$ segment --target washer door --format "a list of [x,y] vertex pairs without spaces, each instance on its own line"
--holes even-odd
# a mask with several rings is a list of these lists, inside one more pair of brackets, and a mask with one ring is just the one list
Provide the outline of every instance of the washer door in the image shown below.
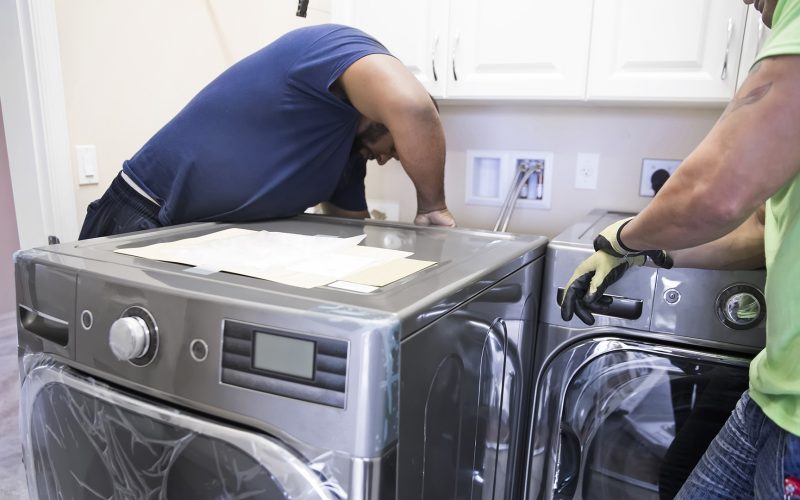
[[748,385],[748,359],[718,355],[615,338],[599,338],[574,345],[554,357],[541,376],[537,399],[537,418],[534,428],[534,450],[531,456],[531,481],[528,498],[642,500],[672,499],[729,416]]
[[32,498],[53,499],[59,498],[82,499],[112,498],[119,499],[216,499],[220,498],[311,499],[334,499],[338,497],[326,488],[318,474],[296,455],[279,442],[266,436],[226,426],[137,398],[97,382],[61,365],[42,365],[31,370],[25,378],[21,392],[21,422],[28,487]]

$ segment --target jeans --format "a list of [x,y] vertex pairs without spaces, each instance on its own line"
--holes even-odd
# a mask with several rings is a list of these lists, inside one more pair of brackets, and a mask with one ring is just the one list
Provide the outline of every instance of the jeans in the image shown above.
[[161,227],[158,215],[160,207],[137,192],[118,174],[101,198],[90,203],[79,237],[80,240]]
[[677,500],[712,499],[800,499],[800,438],[780,428],[769,419],[749,396],[749,392],[745,392],[731,415],[677,495]]

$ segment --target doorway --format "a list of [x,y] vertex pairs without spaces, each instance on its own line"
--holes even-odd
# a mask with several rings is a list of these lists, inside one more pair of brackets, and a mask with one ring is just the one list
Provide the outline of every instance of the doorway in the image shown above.
[[19,385],[17,367],[15,296],[13,253],[20,249],[12,188],[2,104],[0,101],[0,385],[3,389],[0,398],[0,498],[25,498],[25,488],[17,421],[17,403],[19,395]]

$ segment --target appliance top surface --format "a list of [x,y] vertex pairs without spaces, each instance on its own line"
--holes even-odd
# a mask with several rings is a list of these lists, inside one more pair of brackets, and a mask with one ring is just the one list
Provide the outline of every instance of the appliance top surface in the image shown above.
[[[306,300],[316,300],[393,312],[398,312],[426,303],[440,302],[447,297],[466,290],[480,291],[545,253],[547,240],[544,236],[510,234],[477,230],[441,228],[310,215],[302,215],[297,217],[245,224],[197,223],[49,246],[38,249],[63,256],[63,262],[88,272],[109,275],[107,279],[133,279],[142,274],[155,279],[155,285],[162,284],[178,289],[190,286],[194,291],[229,290],[234,296],[236,287],[247,287],[250,293],[279,294],[283,296],[301,296]],[[367,234],[361,245],[413,252],[409,258],[434,261],[438,263],[367,294],[326,287],[305,289],[245,276],[222,272],[202,275],[191,272],[191,266],[141,258],[113,252],[119,248],[139,247],[203,235],[234,227],[308,235],[323,235],[343,238]]]
[[592,247],[594,239],[600,231],[609,225],[619,220],[636,215],[635,213],[611,211],[600,209],[593,210],[579,221],[573,224],[552,239],[552,243],[557,244],[572,245],[586,247]]

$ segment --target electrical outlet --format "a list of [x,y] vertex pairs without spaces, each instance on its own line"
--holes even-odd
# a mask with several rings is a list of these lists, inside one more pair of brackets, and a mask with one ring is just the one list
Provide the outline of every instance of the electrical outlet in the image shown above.
[[577,157],[576,168],[575,187],[579,189],[588,189],[592,190],[597,188],[597,182],[599,170],[599,154],[593,154],[579,153]]
[[640,185],[640,196],[649,197],[655,196],[656,192],[679,166],[682,160],[656,159],[649,159],[645,158],[642,162]]

